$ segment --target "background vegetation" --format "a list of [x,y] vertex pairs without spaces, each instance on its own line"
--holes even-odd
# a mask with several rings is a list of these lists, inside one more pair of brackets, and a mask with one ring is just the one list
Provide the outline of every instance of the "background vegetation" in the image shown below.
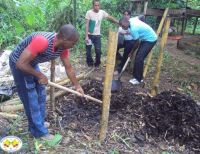
[[[0,0],[0,49],[11,48],[11,49],[21,40],[27,35],[34,31],[55,31],[64,23],[74,23],[74,14],[73,10],[74,6],[74,2],[76,2],[76,21],[78,30],[82,36],[78,45],[78,49],[84,48],[84,44],[85,20],[85,15],[86,11],[92,7],[92,0],[41,0]],[[131,4],[130,0],[121,1],[123,0],[101,0],[101,7],[114,17],[120,18],[123,11],[130,8]],[[151,0],[148,7],[155,8],[167,8],[165,7],[174,8],[184,8],[186,5],[186,0]],[[118,28],[113,24],[109,24],[111,23],[105,20],[104,19],[102,31],[103,37],[107,37],[108,29],[111,28]],[[200,0],[188,0],[187,5],[188,6],[194,9],[200,9]],[[193,19],[191,19],[188,26],[186,30],[191,32],[193,27]],[[152,20],[149,20],[150,24],[156,22]],[[134,13],[134,5],[132,10]],[[198,33],[200,29],[197,28]]]

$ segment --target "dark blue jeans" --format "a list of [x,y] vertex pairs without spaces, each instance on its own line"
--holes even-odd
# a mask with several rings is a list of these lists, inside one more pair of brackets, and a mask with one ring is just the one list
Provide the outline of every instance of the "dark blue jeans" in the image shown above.
[[117,67],[118,72],[121,72],[122,69],[128,57],[128,56],[132,50],[134,46],[135,41],[133,40],[125,40],[123,45],[121,45],[119,44],[117,48],[117,55],[115,56],[120,56],[118,54],[120,53],[118,51],[119,49],[124,47],[124,52],[122,58],[121,56],[121,61],[119,65]]
[[94,45],[96,57],[95,60],[95,64],[93,59],[92,57],[91,48],[92,50],[92,45],[86,45],[86,61],[88,65],[89,66],[93,66],[94,64],[97,68],[100,64],[101,62],[101,36],[99,35],[88,35],[89,39],[91,39],[93,45]]
[[[36,137],[40,137],[46,134],[48,134],[48,130],[44,126],[45,114],[46,94],[45,86],[38,83],[38,79],[32,75],[26,74],[17,68],[16,69],[16,64],[14,63],[10,60],[9,62],[12,74],[13,74],[14,79],[21,102],[22,101],[24,108],[28,121],[29,126],[29,130],[35,138]],[[36,71],[40,71],[39,66],[37,65],[33,67]]]
[[133,71],[133,77],[137,79],[139,81],[140,81],[144,78],[143,77],[144,61],[147,56],[156,43],[156,40],[155,42],[141,41],[138,49],[136,54],[134,66]]

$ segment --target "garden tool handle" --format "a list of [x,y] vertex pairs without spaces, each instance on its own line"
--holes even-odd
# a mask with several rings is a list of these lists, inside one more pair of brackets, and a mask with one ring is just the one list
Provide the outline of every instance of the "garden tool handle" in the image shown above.
[[126,61],[120,73],[118,80],[121,78],[122,74],[126,68],[131,57],[132,56],[129,56]]
[[48,83],[49,85],[63,90],[77,95],[82,97],[86,97],[84,98],[89,99],[96,102],[101,103],[102,103],[102,101],[88,95],[83,94],[85,95],[83,95],[80,93],[76,91],[66,87],[60,85],[52,82],[50,81],[48,81]]

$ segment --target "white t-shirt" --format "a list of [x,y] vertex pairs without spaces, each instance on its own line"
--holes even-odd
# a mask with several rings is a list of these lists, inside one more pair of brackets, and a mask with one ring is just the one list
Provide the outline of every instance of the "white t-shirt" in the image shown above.
[[[100,32],[101,22],[103,18],[107,18],[108,17],[108,13],[103,10],[99,10],[99,12],[97,13],[92,10],[88,10],[90,11],[87,11],[85,18],[88,20],[92,20],[96,22],[95,23],[94,32],[90,35],[98,35],[102,34]],[[89,32],[88,34],[90,34]]]
[[124,38],[124,40],[133,40],[133,38],[130,31],[130,28],[129,28],[126,30],[122,29],[122,27],[121,28],[120,26],[118,30],[119,34],[123,34]]

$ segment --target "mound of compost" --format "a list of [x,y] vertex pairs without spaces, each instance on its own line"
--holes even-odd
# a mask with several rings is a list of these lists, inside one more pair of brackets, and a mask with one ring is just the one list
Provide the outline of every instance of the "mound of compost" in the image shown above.
[[166,91],[159,94],[155,97],[154,98],[150,98],[144,101],[142,109],[144,122],[145,122],[145,127],[148,134],[153,137],[161,137],[165,139],[166,140],[170,140],[174,139],[174,140],[179,142],[180,145],[185,145],[190,149],[197,151],[200,151],[200,108],[194,100],[187,96],[174,91]]
[[[181,145],[185,145],[189,149],[197,152],[200,148],[200,110],[198,105],[189,97],[179,93],[171,91],[166,91],[161,93],[155,97],[151,98],[143,93],[139,92],[139,88],[128,84],[123,83],[123,86],[121,90],[111,95],[110,110],[108,129],[108,134],[120,134],[121,137],[125,138],[129,138],[129,147],[135,147],[137,143],[138,145],[142,145],[151,141],[146,138],[146,134],[147,134],[158,141],[175,141],[172,143],[178,143]],[[48,111],[48,121],[57,128],[60,127],[66,131],[69,130],[73,132],[79,140],[84,141],[85,136],[95,139],[98,139],[98,134],[100,126],[100,121],[102,110],[102,105],[69,93],[65,96],[57,99],[56,110],[61,117],[59,122],[55,122],[52,111]],[[102,92],[103,86],[100,81],[92,80],[88,80],[86,84],[83,87],[85,93],[102,101]],[[105,145],[108,149],[114,146],[118,146],[126,150],[126,144],[121,144],[121,139],[113,141],[113,137],[107,137],[107,144]]]

